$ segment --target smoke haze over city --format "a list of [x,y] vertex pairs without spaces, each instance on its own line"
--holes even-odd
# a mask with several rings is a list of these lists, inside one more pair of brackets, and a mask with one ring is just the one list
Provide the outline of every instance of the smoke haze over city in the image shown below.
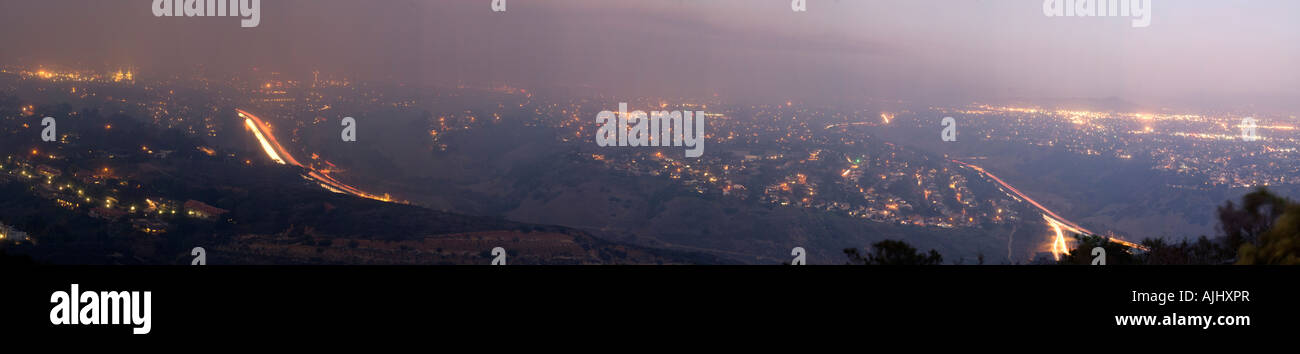
[[1058,98],[1115,98],[1149,108],[1203,105],[1213,108],[1273,110],[1291,109],[1300,99],[1300,46],[1300,22],[1290,20],[1300,4],[1286,1],[1154,1],[1150,27],[1132,28],[1127,17],[1069,18],[1043,16],[1041,1],[812,1],[810,11],[791,15],[788,1],[510,1],[511,16],[468,16],[489,10],[487,1],[263,1],[261,26],[241,29],[236,18],[153,18],[147,1],[50,1],[5,1],[0,7],[0,59],[34,65],[79,64],[93,57],[97,65],[145,68],[143,75],[168,74],[202,68],[219,72],[257,68],[305,77],[314,70],[348,73],[359,78],[415,85],[498,84],[542,90],[576,90],[618,96],[724,97],[739,100],[851,102],[867,97],[953,101]]

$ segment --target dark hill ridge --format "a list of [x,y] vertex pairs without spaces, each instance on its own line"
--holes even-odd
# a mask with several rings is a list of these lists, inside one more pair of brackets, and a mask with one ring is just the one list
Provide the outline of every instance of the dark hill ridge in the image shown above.
[[[250,220],[236,227],[239,231],[224,237],[209,256],[210,262],[227,261],[231,263],[273,264],[489,264],[493,258],[490,252],[496,246],[507,250],[509,264],[662,264],[727,262],[713,257],[665,251],[604,241],[582,231],[565,227],[514,222],[492,217],[469,216],[428,209],[423,207],[374,201],[313,190],[282,192],[279,187],[261,192],[250,192],[242,197],[236,196],[219,203],[233,205],[232,214],[235,220]],[[275,205],[259,209],[256,205]],[[267,199],[281,199],[274,204]],[[274,215],[256,217],[252,214]]]

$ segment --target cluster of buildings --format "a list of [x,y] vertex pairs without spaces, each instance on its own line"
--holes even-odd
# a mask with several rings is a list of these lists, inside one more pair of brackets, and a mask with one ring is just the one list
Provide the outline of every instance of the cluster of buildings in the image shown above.
[[172,226],[168,221],[180,217],[212,221],[218,220],[229,211],[195,200],[181,202],[159,197],[147,197],[140,200],[124,200],[114,192],[135,185],[129,181],[114,177],[109,169],[95,170],[76,169],[74,173],[66,174],[60,169],[10,154],[0,165],[0,182],[16,181],[31,186],[36,196],[46,199],[65,209],[109,222],[128,222],[135,230],[148,234],[163,234]]
[[[553,104],[537,109],[537,117],[558,116],[549,123],[560,131],[561,139],[579,145],[581,158],[630,176],[664,176],[700,194],[714,193],[730,198],[753,199],[760,203],[817,210],[888,223],[949,228],[1013,222],[1019,218],[1014,203],[998,192],[980,199],[969,189],[965,171],[948,167],[947,163],[846,128],[865,120],[852,118],[851,114],[867,115],[868,124],[884,125],[894,117],[893,113],[840,112],[812,109],[790,103],[737,107],[716,103],[698,105],[714,117],[709,122],[707,138],[713,149],[699,158],[677,159],[658,149],[583,149],[594,133],[585,118],[585,107],[602,107],[590,102],[575,102],[568,104]],[[648,99],[637,104],[655,109],[677,107],[660,100]],[[743,115],[758,115],[745,119],[734,118]]]
[[[963,134],[974,134],[986,140],[1019,143],[1037,146],[1059,148],[1082,155],[1099,156],[1147,162],[1151,169],[1197,178],[1201,184],[1171,186],[1198,189],[1216,186],[1245,187],[1292,184],[1300,184],[1300,120],[1293,116],[1257,116],[1241,112],[1218,112],[1203,114],[1150,113],[1051,109],[1031,107],[981,105],[962,108],[935,108],[934,116],[952,115],[961,117]],[[1248,117],[1258,121],[1254,129],[1259,140],[1251,141],[1243,138],[1242,121]]]

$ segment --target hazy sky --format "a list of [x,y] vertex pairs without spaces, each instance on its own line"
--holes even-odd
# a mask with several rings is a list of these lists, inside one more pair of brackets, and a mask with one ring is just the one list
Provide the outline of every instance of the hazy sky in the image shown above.
[[238,18],[154,18],[150,0],[82,0],[0,1],[0,59],[7,63],[133,66],[144,72],[171,72],[202,64],[212,68],[235,70],[254,66],[288,72],[339,71],[369,79],[431,83],[511,84],[535,89],[585,87],[616,95],[713,95],[741,99],[853,99],[865,96],[912,99],[983,99],[1028,97],[1117,97],[1134,102],[1179,100],[1293,104],[1300,101],[1300,20],[1300,0],[1234,1],[1154,0],[1150,28],[1131,28],[1129,18],[1043,16],[1041,0],[918,0],[898,1],[808,0],[808,13],[792,13],[789,0],[739,0],[735,1],[509,0],[506,13],[492,13],[489,0],[408,1],[402,0],[263,0],[260,27],[240,28]]

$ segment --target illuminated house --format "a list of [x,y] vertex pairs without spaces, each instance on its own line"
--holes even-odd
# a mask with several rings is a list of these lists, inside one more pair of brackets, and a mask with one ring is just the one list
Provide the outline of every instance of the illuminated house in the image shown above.
[[51,178],[61,176],[62,172],[52,167],[43,164],[36,167],[37,171],[41,174],[47,177]]
[[131,221],[133,228],[142,232],[153,235],[161,234],[166,232],[169,225],[161,221],[139,218],[141,219],[132,219]]
[[4,224],[0,224],[0,241],[12,241],[17,242],[26,241],[28,237],[26,233],[10,227]]
[[227,210],[217,208],[195,200],[189,200],[184,203],[185,210],[188,217],[196,218],[206,220],[212,220],[228,212]]

